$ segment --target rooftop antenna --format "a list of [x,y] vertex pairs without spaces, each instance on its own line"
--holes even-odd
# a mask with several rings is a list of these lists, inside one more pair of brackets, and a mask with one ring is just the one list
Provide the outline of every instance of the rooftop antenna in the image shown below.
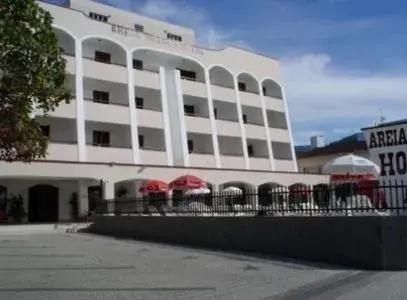
[[379,124],[384,124],[382,123],[386,122],[386,118],[383,114],[383,112],[381,108],[380,110],[380,115]]

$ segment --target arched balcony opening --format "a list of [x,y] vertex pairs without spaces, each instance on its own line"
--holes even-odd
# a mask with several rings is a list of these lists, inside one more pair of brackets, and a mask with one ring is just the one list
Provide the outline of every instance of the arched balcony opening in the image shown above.
[[281,99],[283,99],[283,95],[281,86],[278,83],[271,79],[265,79],[262,83],[263,96],[270,97]]
[[222,67],[218,66],[214,66],[209,70],[210,80],[210,84],[218,86],[233,89],[234,87],[233,75],[229,71]]
[[[95,61],[99,63],[108,64],[124,67],[126,67],[126,51],[123,46],[109,39],[100,37],[91,37],[83,40],[83,58],[86,59]],[[109,76],[112,76],[112,74],[105,74]],[[107,73],[106,69],[104,73]]]
[[61,52],[64,55],[71,56],[75,56],[75,40],[70,34],[63,30],[59,28],[54,28],[54,31],[56,35]]
[[[234,206],[236,210],[241,210],[245,207],[251,210],[256,199],[257,195],[257,191],[255,185],[245,182],[227,182],[219,185],[219,190],[221,193],[222,200],[221,203],[227,206]],[[235,207],[236,205],[239,207]]]
[[271,209],[276,209],[284,204],[285,201],[288,197],[288,188],[280,184],[273,182],[266,182],[268,183],[261,184],[258,188],[259,205],[269,207],[271,206]]
[[238,87],[239,91],[244,92],[259,94],[259,88],[257,80],[251,75],[247,73],[243,73],[239,74],[237,79],[238,83]]

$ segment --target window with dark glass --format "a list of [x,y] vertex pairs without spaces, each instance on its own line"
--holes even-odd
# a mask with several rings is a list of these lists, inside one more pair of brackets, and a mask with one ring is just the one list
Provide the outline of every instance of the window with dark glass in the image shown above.
[[42,125],[41,128],[43,135],[47,137],[50,137],[50,126],[48,125]]
[[262,88],[263,94],[263,95],[267,95],[267,88],[263,86]]
[[135,59],[133,59],[133,69],[142,70],[143,70],[143,61]]
[[109,103],[109,94],[108,92],[100,91],[95,91],[97,90],[93,91],[93,101],[95,102],[107,104]]
[[194,145],[193,140],[188,140],[188,149],[189,153],[192,153],[193,151]]
[[109,147],[110,145],[110,134],[109,132],[101,131],[93,131],[93,145],[96,146],[100,146]]
[[108,53],[100,51],[95,51],[95,61],[101,62],[104,63],[111,63],[111,55]]
[[184,105],[184,111],[186,115],[194,115],[195,113],[194,105]]
[[138,137],[139,147],[142,148],[144,147],[144,135],[138,135]]
[[180,71],[180,75],[182,79],[184,79],[194,81],[196,80],[196,72],[182,69],[179,68],[178,70]]
[[108,22],[108,17],[104,15],[93,12],[90,12],[89,15],[90,18],[98,21],[105,22],[105,23]]
[[246,124],[247,124],[247,115],[245,114],[242,115],[243,123]]
[[140,97],[137,97],[135,98],[136,102],[136,108],[139,109],[143,109],[144,107],[144,98]]
[[167,39],[173,40],[175,41],[182,42],[182,38],[181,36],[170,33],[167,33]]
[[139,24],[135,24],[134,27],[135,31],[142,32],[144,32],[144,26]]
[[218,112],[217,108],[214,108],[214,116],[216,120],[217,118]]
[[253,157],[253,145],[248,145],[247,149],[248,151],[248,155],[249,157]]
[[241,82],[240,83],[239,81],[238,86],[239,91],[246,91],[246,84]]

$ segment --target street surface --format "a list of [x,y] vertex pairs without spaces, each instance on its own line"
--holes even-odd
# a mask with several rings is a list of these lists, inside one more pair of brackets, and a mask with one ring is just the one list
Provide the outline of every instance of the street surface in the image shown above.
[[336,299],[340,300],[375,299],[381,300],[394,299],[407,299],[407,272],[372,272],[348,270],[342,268],[250,257],[241,255],[194,249],[110,238],[77,233],[68,234],[63,232],[54,233],[44,232],[40,233],[0,235],[0,300],[21,299],[28,300],[90,299],[132,299],[244,299],[251,300]]

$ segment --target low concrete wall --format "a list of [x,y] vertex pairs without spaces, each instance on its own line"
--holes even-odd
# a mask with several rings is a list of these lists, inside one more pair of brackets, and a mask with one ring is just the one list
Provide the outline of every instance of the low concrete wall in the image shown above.
[[133,238],[168,243],[172,243],[218,249],[237,251],[244,251],[344,265],[357,268],[383,270],[387,269],[398,270],[407,269],[407,217],[274,217],[154,217],[98,216],[90,230],[95,233],[127,238]]

